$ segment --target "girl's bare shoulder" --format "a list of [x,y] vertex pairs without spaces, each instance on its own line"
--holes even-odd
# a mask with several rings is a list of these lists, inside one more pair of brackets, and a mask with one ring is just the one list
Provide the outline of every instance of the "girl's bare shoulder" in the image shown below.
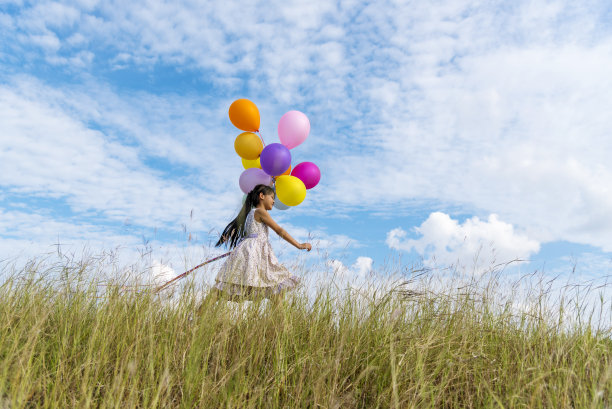
[[254,212],[254,217],[256,221],[261,222],[267,217],[265,216],[269,216],[268,212],[264,209],[256,208]]

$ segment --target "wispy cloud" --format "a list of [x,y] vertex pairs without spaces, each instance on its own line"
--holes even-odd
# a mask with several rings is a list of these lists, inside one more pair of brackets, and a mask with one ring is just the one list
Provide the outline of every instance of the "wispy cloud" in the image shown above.
[[[375,211],[379,207],[399,213],[421,199],[481,216],[494,213],[538,242],[568,240],[612,250],[612,225],[607,211],[612,207],[612,173],[606,155],[612,148],[608,132],[612,127],[612,80],[606,69],[612,64],[612,30],[604,17],[610,13],[605,1],[521,1],[517,2],[445,1],[434,4],[403,1],[361,2],[357,1],[309,2],[298,0],[248,3],[216,1],[190,3],[136,2],[49,2],[6,7],[0,16],[0,26],[3,36],[0,61],[32,69],[40,62],[75,73],[75,84],[54,85],[30,78],[2,77],[3,119],[16,145],[3,141],[3,149],[11,148],[3,165],[2,183],[13,191],[64,198],[76,212],[95,211],[115,220],[127,217],[144,226],[180,224],[192,208],[203,215],[201,227],[226,219],[236,201],[233,189],[241,167],[230,148],[234,130],[227,122],[227,107],[234,97],[248,95],[259,104],[266,140],[274,140],[276,122],[285,111],[296,108],[305,111],[313,124],[310,139],[295,152],[297,159],[317,161],[323,172],[322,182],[295,214],[346,213],[351,210]],[[149,76],[160,65],[179,75],[191,69],[194,83],[207,84],[206,93],[159,94],[112,84],[112,74],[126,72]],[[171,179],[160,169],[175,171]]]
[[[222,176],[213,184],[198,184],[217,173],[230,174],[222,168],[238,169],[240,165],[229,160],[231,151],[224,155],[204,155],[215,148],[206,142],[206,131],[202,136],[205,140],[197,145],[192,139],[196,135],[176,133],[170,136],[170,129],[156,128],[155,121],[161,121],[162,107],[155,107],[155,100],[149,106],[157,116],[151,126],[142,126],[148,108],[136,109],[123,102],[113,106],[120,99],[116,95],[100,93],[86,95],[79,91],[62,91],[48,87],[35,80],[27,78],[19,80],[16,84],[0,86],[0,117],[3,124],[3,135],[0,141],[2,154],[0,182],[12,194],[63,199],[76,214],[99,215],[118,222],[129,219],[134,223],[151,228],[164,227],[178,230],[194,210],[201,222],[195,228],[222,224],[221,219],[228,216],[228,207],[233,208],[236,198],[231,185],[224,183]],[[147,162],[161,158],[169,163],[179,162],[184,176],[178,179],[169,178],[154,167],[147,166]]]

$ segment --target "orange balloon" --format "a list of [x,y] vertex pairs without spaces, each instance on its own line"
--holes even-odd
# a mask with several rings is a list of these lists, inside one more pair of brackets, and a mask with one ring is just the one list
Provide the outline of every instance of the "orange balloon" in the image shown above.
[[290,175],[292,169],[291,164],[288,169],[283,173],[281,174],[284,175]]
[[260,124],[260,117],[258,109],[254,103],[247,99],[238,99],[231,104],[229,110],[229,118],[233,125],[242,130],[249,132],[255,132],[259,130]]

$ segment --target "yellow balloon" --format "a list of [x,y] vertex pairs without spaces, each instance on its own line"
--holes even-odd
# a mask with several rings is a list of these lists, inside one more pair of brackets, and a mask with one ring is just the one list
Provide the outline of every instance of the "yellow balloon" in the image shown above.
[[258,157],[257,159],[251,160],[245,159],[243,158],[241,159],[244,169],[255,168],[261,168],[260,158]]
[[238,99],[231,104],[229,110],[229,117],[232,124],[243,131],[254,132],[259,130],[260,124],[260,117],[258,109],[254,103],[247,99]]
[[281,175],[276,178],[276,193],[279,200],[284,204],[288,206],[297,206],[306,198],[306,188],[303,182],[296,177],[288,175]]
[[234,145],[235,150],[240,157],[250,160],[254,160],[258,158],[263,149],[263,143],[260,138],[256,134],[249,132],[245,132],[237,136]]

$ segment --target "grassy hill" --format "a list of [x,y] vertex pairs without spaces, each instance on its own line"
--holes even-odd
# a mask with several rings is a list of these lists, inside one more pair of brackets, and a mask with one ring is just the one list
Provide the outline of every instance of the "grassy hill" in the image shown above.
[[87,265],[62,269],[53,281],[34,263],[6,279],[0,288],[0,408],[174,408],[545,408],[612,408],[612,345],[610,325],[595,329],[587,316],[570,318],[562,304],[552,317],[545,308],[517,309],[510,302],[500,306],[490,294],[470,287],[451,293],[407,290],[400,282],[394,289],[359,298],[355,293],[326,290],[314,295],[303,292],[288,294],[282,303],[204,303],[198,313],[198,291],[188,289],[170,302],[147,291],[127,291],[119,285],[100,288],[95,280],[86,279]]

